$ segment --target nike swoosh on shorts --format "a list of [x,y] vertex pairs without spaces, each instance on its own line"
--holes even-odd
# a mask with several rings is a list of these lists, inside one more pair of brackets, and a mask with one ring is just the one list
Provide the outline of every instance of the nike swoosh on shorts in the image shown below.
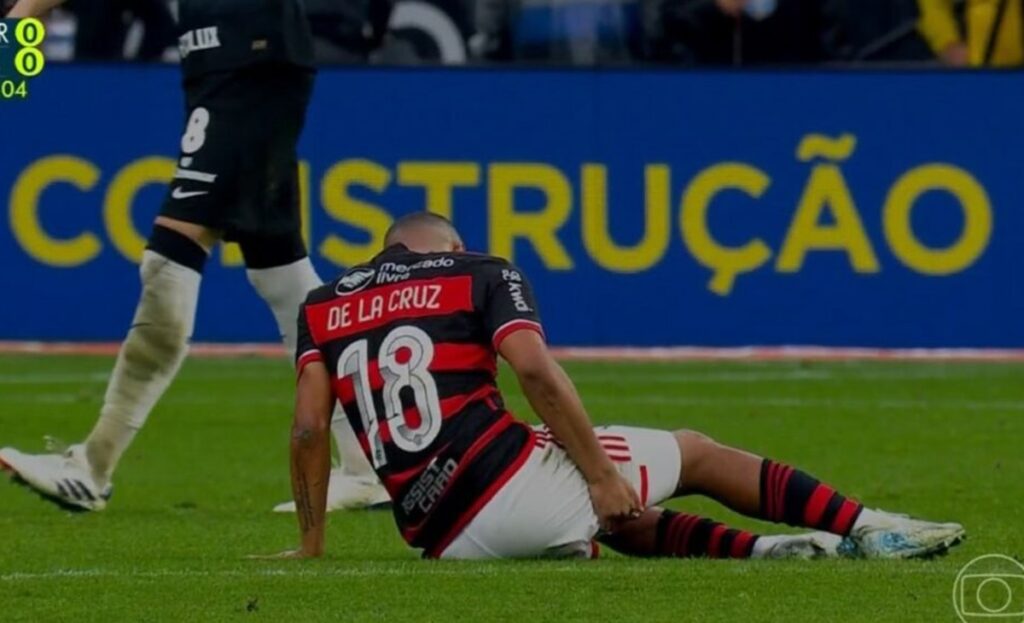
[[209,194],[209,191],[194,191],[188,192],[184,191],[181,187],[176,187],[172,190],[171,197],[178,200]]

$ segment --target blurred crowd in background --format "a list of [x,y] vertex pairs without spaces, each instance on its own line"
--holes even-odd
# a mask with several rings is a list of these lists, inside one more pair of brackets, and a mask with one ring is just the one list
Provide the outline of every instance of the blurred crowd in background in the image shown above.
[[[419,63],[504,63],[592,65],[657,64],[680,66],[739,66],[840,64],[844,63],[927,64],[961,67],[1012,67],[1024,64],[1024,0],[305,0],[322,63],[414,64]],[[50,17],[50,59],[175,61],[174,0],[73,0]]]

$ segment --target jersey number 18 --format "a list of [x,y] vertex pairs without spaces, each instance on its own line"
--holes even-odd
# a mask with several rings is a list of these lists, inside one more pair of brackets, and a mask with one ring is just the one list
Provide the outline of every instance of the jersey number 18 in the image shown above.
[[[399,326],[390,332],[382,342],[377,358],[384,383],[382,393],[385,410],[385,424],[389,430],[391,439],[403,451],[414,453],[424,450],[434,441],[441,429],[442,414],[436,382],[428,370],[434,356],[434,344],[426,332],[413,326]],[[369,443],[372,462],[375,468],[382,468],[387,462],[380,431],[381,422],[374,404],[369,369],[369,346],[366,338],[349,345],[338,358],[337,373],[339,378],[352,377],[357,405]],[[411,388],[420,418],[419,426],[413,427],[408,425],[402,404],[401,393],[404,388]]]

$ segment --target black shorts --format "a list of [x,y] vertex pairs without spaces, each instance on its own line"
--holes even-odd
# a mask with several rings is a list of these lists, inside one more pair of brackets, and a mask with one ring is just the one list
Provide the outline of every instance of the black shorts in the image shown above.
[[160,215],[223,231],[226,239],[233,240],[246,236],[275,236],[297,232],[301,230],[297,147],[311,94],[314,74],[310,70],[291,65],[265,64],[230,72],[209,74],[185,82],[186,120],[177,167]]

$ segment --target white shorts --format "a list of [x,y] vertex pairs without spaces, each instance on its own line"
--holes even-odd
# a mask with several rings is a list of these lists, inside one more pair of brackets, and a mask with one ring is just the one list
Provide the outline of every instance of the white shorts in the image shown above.
[[[447,559],[528,558],[549,557],[591,557],[594,552],[592,541],[599,527],[584,478],[566,452],[554,442],[547,428],[535,427],[535,447],[522,467],[481,510],[439,557]],[[673,496],[677,488],[681,469],[681,457],[678,444],[673,433],[659,430],[613,426],[595,429],[602,444],[620,472],[636,489],[645,507],[657,504]]]

